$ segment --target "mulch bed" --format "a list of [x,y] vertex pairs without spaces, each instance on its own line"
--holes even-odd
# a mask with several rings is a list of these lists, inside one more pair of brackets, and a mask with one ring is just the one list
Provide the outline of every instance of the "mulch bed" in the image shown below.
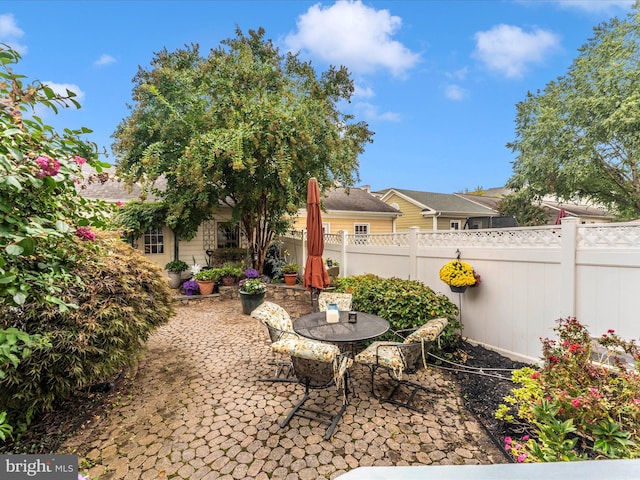
[[520,438],[525,432],[513,424],[495,418],[495,412],[505,396],[509,395],[514,386],[511,380],[511,370],[522,368],[530,364],[515,361],[483,347],[465,342],[461,349],[461,354],[467,367],[483,368],[475,373],[453,372],[454,377],[459,387],[464,404],[484,427],[497,445],[502,449],[507,459],[511,461],[511,456],[503,450],[505,437]]

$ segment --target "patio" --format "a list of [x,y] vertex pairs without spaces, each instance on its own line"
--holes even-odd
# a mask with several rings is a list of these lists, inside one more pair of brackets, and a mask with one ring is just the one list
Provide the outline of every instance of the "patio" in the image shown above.
[[[364,466],[451,465],[506,463],[503,455],[464,407],[446,373],[436,370],[420,373],[420,380],[439,390],[430,400],[429,414],[423,415],[388,404],[381,404],[370,395],[368,370],[358,364],[352,368],[353,391],[350,403],[330,442],[323,439],[326,427],[306,419],[294,418],[286,429],[280,429],[279,424],[303,392],[303,387],[295,384],[278,384],[257,382],[272,371],[267,361],[273,358],[265,328],[251,317],[242,314],[239,299],[221,300],[214,298],[179,303],[176,316],[149,339],[147,352],[135,374],[135,385],[131,392],[113,402],[109,414],[95,419],[65,442],[59,453],[78,453],[90,478],[111,479],[155,479],[164,477],[198,479],[290,478],[295,479],[335,478],[354,468]],[[299,301],[277,300],[294,318],[310,311],[310,305]],[[323,396],[328,403],[341,401],[334,391],[313,393]]]

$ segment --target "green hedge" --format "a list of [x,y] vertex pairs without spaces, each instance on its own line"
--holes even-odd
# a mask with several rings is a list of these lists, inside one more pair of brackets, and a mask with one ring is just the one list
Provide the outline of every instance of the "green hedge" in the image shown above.
[[384,278],[369,274],[357,276],[338,278],[335,283],[337,292],[350,292],[353,296],[352,303],[355,310],[379,315],[389,321],[392,330],[398,330],[419,327],[432,318],[447,318],[449,323],[439,342],[440,348],[443,352],[454,351],[459,344],[461,324],[456,318],[459,312],[458,307],[445,295],[438,295],[430,288],[421,282],[394,278]]

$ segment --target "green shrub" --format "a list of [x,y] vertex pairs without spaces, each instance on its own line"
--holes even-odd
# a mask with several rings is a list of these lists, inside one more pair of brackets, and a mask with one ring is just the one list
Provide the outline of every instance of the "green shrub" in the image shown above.
[[0,411],[8,411],[10,423],[29,423],[34,414],[51,409],[55,401],[66,397],[78,389],[104,381],[135,361],[150,333],[159,326],[167,322],[173,313],[171,294],[166,281],[164,271],[112,234],[98,233],[95,242],[78,241],[79,250],[84,256],[72,273],[83,279],[84,287],[74,283],[66,286],[60,295],[63,301],[79,307],[61,311],[55,303],[27,302],[20,306],[0,311],[0,329],[16,326],[32,335],[41,335],[49,340],[50,348],[34,350],[13,369],[7,370],[5,378],[0,379]]
[[212,257],[215,264],[220,265],[229,262],[233,263],[242,262],[250,256],[250,251],[245,248],[218,248],[213,251]]
[[439,295],[420,281],[403,280],[398,278],[383,278],[370,274],[351,277],[344,277],[336,279],[336,292],[351,292],[353,296],[352,303],[354,310],[375,314],[389,321],[392,330],[397,330],[413,328],[423,325],[427,320],[435,318],[447,318],[450,322],[440,338],[439,344],[441,349],[446,352],[454,351],[458,347],[461,337],[460,333],[461,323],[455,318],[458,314],[458,307],[448,299],[447,295]]
[[186,271],[189,267],[187,263],[181,260],[174,260],[170,262],[169,262],[165,265],[165,269],[170,272],[176,273],[180,273]]

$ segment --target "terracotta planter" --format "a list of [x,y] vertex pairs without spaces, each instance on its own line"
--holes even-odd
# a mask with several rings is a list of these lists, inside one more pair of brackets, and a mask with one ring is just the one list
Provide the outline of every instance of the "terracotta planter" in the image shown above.
[[221,279],[223,285],[226,286],[231,286],[235,284],[235,277],[231,276],[223,276]]
[[283,274],[284,280],[286,285],[291,286],[292,286],[296,285],[297,281],[297,273],[285,274],[287,273]]
[[213,281],[203,281],[197,280],[198,286],[199,286],[199,290],[201,295],[208,295],[212,294],[214,287],[215,282]]

